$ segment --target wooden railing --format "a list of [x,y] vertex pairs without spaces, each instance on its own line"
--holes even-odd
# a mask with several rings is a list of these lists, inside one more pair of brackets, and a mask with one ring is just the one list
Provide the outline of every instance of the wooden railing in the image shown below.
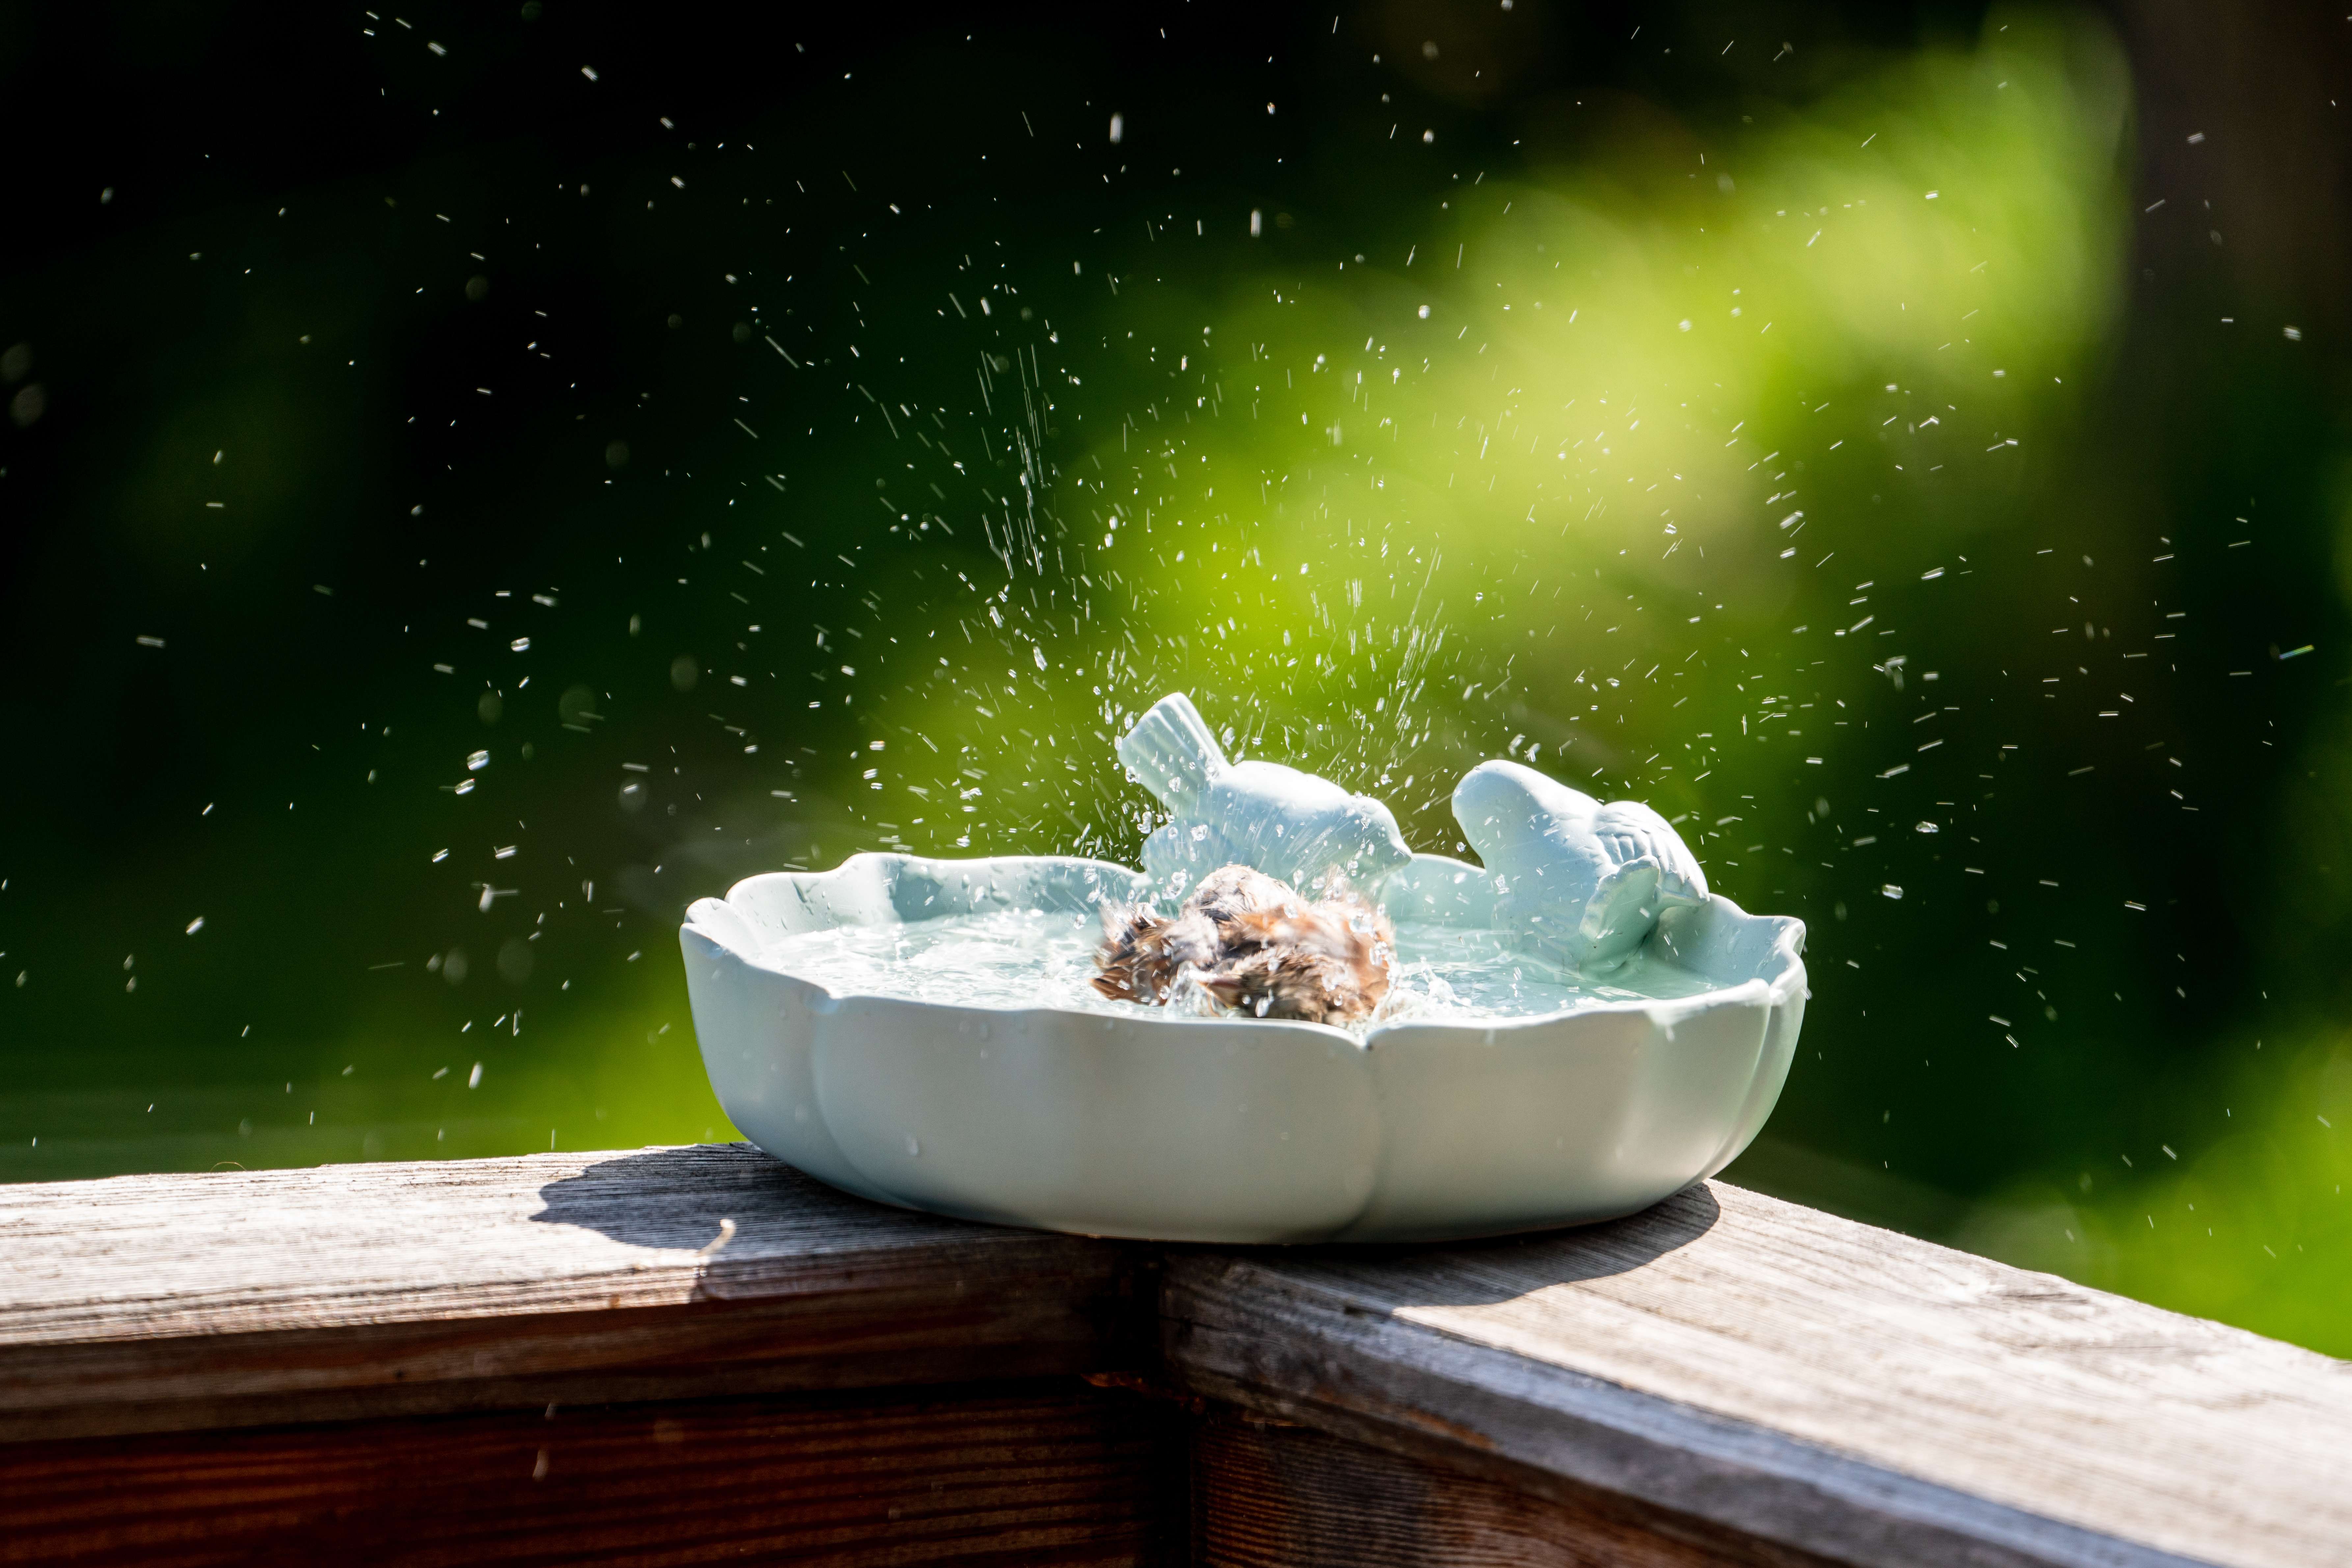
[[1448,1247],[1230,1249],[1126,1244],[973,1226],[877,1207],[834,1193],[741,1146],[148,1178],[0,1188],[0,1562],[1455,1564],[2352,1563],[2352,1368],[2316,1354],[1714,1184],[1628,1220],[1570,1232]]

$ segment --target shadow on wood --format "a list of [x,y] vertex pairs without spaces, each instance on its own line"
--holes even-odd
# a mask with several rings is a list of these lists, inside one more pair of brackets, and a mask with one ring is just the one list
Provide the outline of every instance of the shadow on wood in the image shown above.
[[[538,1189],[544,1208],[530,1217],[539,1224],[578,1226],[629,1247],[658,1250],[700,1250],[719,1238],[722,1218],[734,1220],[740,1258],[782,1237],[804,1244],[813,1235],[808,1177],[759,1152],[745,1147],[733,1159],[713,1160],[706,1148],[659,1148],[598,1158],[585,1168],[546,1183]],[[829,1200],[824,1216],[839,1233],[910,1217],[903,1211],[824,1188]],[[949,1234],[964,1223],[921,1215],[921,1222]],[[732,1242],[713,1258],[707,1274],[722,1270]]]
[[[1637,1271],[1704,1237],[1722,1218],[1722,1209],[1710,1187],[1703,1184],[1682,1191],[1633,1215],[1591,1225],[1444,1245],[1442,1255],[1454,1266],[1443,1271],[1416,1269],[1412,1265],[1438,1252],[1432,1245],[1326,1246],[1311,1248],[1313,1257],[1338,1266],[1361,1265],[1414,1281],[1397,1304],[1426,1307],[1492,1305],[1527,1293],[1529,1279],[1540,1279],[1545,1288],[1587,1282]],[[1239,1256],[1307,1254],[1307,1248],[1220,1248]]]

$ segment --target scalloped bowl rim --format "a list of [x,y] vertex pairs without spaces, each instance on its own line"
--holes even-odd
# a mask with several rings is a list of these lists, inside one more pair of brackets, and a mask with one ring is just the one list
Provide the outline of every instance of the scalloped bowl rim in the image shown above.
[[[709,902],[737,908],[740,893],[780,880],[818,885],[842,878],[862,860],[898,860],[908,865],[951,867],[1016,862],[1105,871],[1139,879],[1142,874],[1114,863],[1080,857],[997,857],[960,859],[918,856],[901,852],[859,852],[828,871],[766,871],[739,879],[720,898],[694,900],[684,926],[700,930],[753,967],[780,975],[831,1001],[868,1000],[944,1013],[1055,1014],[1129,1020],[1129,1015],[1110,1010],[1053,1005],[1032,1005],[945,1002],[883,991],[835,988],[774,961],[767,951],[745,951],[696,919],[695,910]],[[1381,1035],[1405,1029],[1454,1029],[1482,1034],[1543,1026],[1590,1014],[1635,1012],[1685,1016],[1744,997],[1754,987],[1762,985],[1777,995],[1803,984],[1806,972],[1799,960],[1772,978],[1759,975],[1716,985],[1685,996],[1595,1000],[1546,1012],[1477,1019],[1394,1019],[1380,1021],[1360,1034],[1319,1022],[1286,1019],[1265,1020],[1137,1009],[1131,1021],[1218,1027],[1282,1024],[1328,1034],[1369,1048]],[[1706,902],[1741,921],[1782,922],[1788,918],[1752,914],[1720,895],[1711,895]],[[1415,855],[1414,865],[1439,863],[1484,877],[1482,868],[1443,857]]]

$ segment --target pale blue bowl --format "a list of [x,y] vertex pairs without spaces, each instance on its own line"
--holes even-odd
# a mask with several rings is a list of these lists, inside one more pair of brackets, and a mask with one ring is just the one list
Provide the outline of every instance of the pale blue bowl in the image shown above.
[[[833,924],[887,924],[1000,908],[1080,910],[1141,892],[1141,873],[1075,857],[937,861],[901,854],[858,854],[833,872],[762,874],[691,907],[681,934],[695,1025],[714,1090],[734,1123],[765,1151],[835,1186],[887,1204],[993,1222],[1091,1235],[1226,1243],[1420,1240],[1487,1236],[1607,1219],[1637,1211],[1723,1168],[1748,1144],[1771,1111],[1790,1065],[1807,994],[1801,921],[1747,914],[1723,898],[1668,911],[1650,939],[1654,953],[1717,984],[1706,994],[1478,1024],[1396,1022],[1358,1037],[1324,1024],[956,1005],[834,992],[763,957],[777,938]],[[1383,900],[1398,921],[1488,925],[1495,889],[1478,868],[1419,855],[1384,885]]]

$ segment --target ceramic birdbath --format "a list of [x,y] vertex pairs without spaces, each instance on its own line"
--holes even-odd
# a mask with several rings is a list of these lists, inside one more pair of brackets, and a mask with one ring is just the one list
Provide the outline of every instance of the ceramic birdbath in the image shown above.
[[[1801,921],[1748,913],[1715,894],[1673,827],[1644,806],[1601,804],[1528,767],[1488,762],[1462,781],[1454,811],[1486,865],[1408,852],[1386,807],[1320,779],[1265,763],[1228,763],[1188,700],[1158,703],[1120,745],[1120,755],[1172,814],[1146,844],[1144,871],[1066,856],[948,860],[860,853],[833,870],[759,875],[691,906],[681,936],[696,1030],[715,1091],[734,1123],[767,1152],[838,1187],[885,1203],[976,1219],[1093,1235],[1231,1243],[1454,1239],[1595,1221],[1635,1212],[1721,1169],[1754,1139],[1790,1068],[1807,994]],[[918,933],[960,916],[1083,933],[1104,901],[1145,902],[1230,859],[1297,881],[1337,869],[1427,951],[1467,943],[1494,965],[1565,975],[1555,1007],[1483,1016],[1404,1012],[1356,1033],[1323,1024],[1185,1013],[1036,987],[919,994],[874,967],[851,975],[798,956],[822,951],[916,952]]]

